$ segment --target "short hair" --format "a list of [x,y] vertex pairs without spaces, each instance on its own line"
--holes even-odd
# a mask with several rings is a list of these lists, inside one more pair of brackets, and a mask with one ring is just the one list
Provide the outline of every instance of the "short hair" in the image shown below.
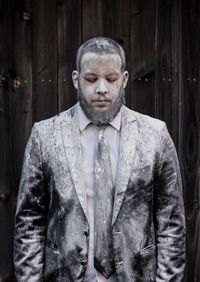
[[117,54],[120,56],[121,62],[122,63],[121,70],[124,71],[126,67],[126,62],[125,53],[122,47],[115,41],[109,38],[105,37],[95,37],[93,38],[92,38],[83,43],[79,48],[77,52],[76,59],[76,66],[78,71],[80,71],[81,63],[81,62],[83,55],[90,52],[100,54]]

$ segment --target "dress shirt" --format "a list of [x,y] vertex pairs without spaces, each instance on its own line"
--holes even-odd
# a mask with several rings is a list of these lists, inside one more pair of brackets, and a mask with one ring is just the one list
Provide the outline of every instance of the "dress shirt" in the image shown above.
[[[107,279],[98,272],[94,267],[94,195],[95,172],[94,174],[95,166],[95,154],[98,141],[97,140],[97,127],[91,123],[92,122],[88,119],[79,105],[79,114],[80,132],[82,152],[84,177],[85,181],[85,186],[87,198],[87,216],[89,223],[90,227],[89,246],[88,261],[84,282],[117,282],[115,273]],[[114,187],[115,188],[118,166],[119,151],[120,139],[121,115],[121,110],[113,120],[106,127],[104,134],[109,147],[109,149],[111,164]]]

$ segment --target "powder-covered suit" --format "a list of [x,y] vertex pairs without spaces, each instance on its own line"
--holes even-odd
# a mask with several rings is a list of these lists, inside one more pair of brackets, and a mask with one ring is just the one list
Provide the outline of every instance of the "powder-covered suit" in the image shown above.
[[[77,103],[74,107],[52,118],[35,124],[26,148],[16,214],[14,249],[14,259],[17,281],[22,282],[38,282],[42,281],[57,282],[68,282],[83,281],[87,263],[89,228],[86,212],[87,207],[80,139],[77,108]],[[112,234],[115,269],[118,282],[146,282],[150,281],[163,282],[172,281],[177,282],[182,281],[185,261],[185,229],[184,210],[179,166],[175,149],[164,122],[133,111],[122,105],[121,136],[119,162],[112,223]]]

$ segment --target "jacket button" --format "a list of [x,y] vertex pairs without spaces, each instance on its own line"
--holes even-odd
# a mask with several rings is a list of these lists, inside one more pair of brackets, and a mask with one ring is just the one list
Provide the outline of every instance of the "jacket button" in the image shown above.
[[123,261],[118,261],[120,262],[116,262],[116,264],[121,265],[123,264]]
[[88,231],[84,231],[84,234],[87,238],[89,236],[89,232]]
[[115,231],[117,232],[113,232],[113,235],[118,235],[122,233],[119,231]]
[[58,210],[58,217],[61,218],[64,216],[65,212],[65,211],[64,207],[60,206],[62,207]]

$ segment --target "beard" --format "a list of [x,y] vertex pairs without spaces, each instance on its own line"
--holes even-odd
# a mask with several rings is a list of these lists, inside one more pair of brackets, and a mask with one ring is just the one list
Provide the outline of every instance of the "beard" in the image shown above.
[[107,110],[102,111],[96,110],[93,106],[89,104],[85,98],[79,85],[77,92],[78,94],[78,100],[82,109],[85,114],[90,120],[92,123],[98,126],[99,125],[105,125],[112,121],[120,110],[123,104],[125,104],[125,91],[123,87],[121,87],[117,97],[113,104],[110,105]]

